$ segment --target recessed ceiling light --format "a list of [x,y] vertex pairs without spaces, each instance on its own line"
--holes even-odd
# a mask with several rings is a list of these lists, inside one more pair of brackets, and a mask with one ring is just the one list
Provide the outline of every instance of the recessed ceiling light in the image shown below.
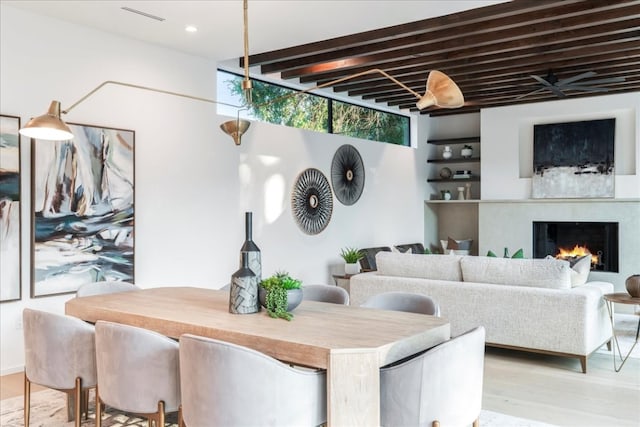
[[198,31],[197,27],[196,27],[192,25],[188,25],[185,27],[185,31],[188,32],[193,33]]

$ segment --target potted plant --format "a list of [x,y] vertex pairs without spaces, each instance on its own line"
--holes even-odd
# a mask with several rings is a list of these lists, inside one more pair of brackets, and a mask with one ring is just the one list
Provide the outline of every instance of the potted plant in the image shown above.
[[462,149],[461,150],[461,156],[464,158],[468,158],[472,157],[473,151],[473,147],[470,145],[464,145]]
[[340,255],[345,262],[345,275],[350,275],[359,273],[359,269],[360,267],[358,263],[360,259],[364,258],[364,254],[357,248],[346,247],[341,250]]
[[281,271],[261,281],[259,288],[259,299],[262,306],[266,308],[269,315],[274,318],[282,318],[290,321],[293,316],[290,312],[301,303],[303,294],[301,287],[302,283],[300,280],[292,278],[287,272]]

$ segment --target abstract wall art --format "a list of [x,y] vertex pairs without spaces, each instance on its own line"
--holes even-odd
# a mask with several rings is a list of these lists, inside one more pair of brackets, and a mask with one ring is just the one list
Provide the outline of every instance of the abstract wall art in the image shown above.
[[615,141],[615,119],[602,119],[575,122],[534,125],[534,140],[532,190],[532,198],[612,198],[616,195],[614,191],[615,177],[614,161]]
[[0,302],[16,301],[21,299],[21,226],[20,219],[21,203],[20,180],[20,140],[18,131],[20,127],[20,117],[0,115]]
[[76,124],[68,124],[75,138],[69,141],[54,141],[32,140],[32,277],[31,296],[35,297],[75,292],[79,286],[85,283],[110,280],[134,281],[134,145],[135,135],[134,131]]

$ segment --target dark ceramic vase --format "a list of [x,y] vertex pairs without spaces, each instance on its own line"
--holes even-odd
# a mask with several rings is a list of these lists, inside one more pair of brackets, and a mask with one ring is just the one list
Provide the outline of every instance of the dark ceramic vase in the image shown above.
[[636,297],[636,298],[640,297],[640,274],[636,274],[631,276],[626,279],[625,284],[627,291],[632,297]]
[[229,297],[229,312],[235,314],[248,314],[258,312],[260,308],[258,298],[258,280],[255,274],[249,267],[249,259],[246,253],[242,253],[242,267],[234,273],[231,278]]
[[[249,267],[254,273],[259,284],[261,280],[261,251],[252,239],[252,212],[245,212],[245,241],[242,246],[240,252],[242,257],[242,254],[247,254]],[[240,265],[242,265],[242,258],[241,261]]]

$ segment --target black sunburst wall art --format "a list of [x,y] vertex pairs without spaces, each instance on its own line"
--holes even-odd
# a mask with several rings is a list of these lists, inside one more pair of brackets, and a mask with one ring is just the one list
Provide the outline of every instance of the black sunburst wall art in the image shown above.
[[313,235],[322,232],[328,224],[331,218],[333,206],[333,197],[330,185],[327,179],[322,172],[317,169],[309,168],[300,173],[294,184],[292,194],[292,213],[300,229],[307,234]]
[[338,149],[333,157],[331,169],[331,178],[334,191],[338,200],[345,205],[352,205],[356,203],[360,197],[363,191],[365,179],[365,172],[362,159],[356,148],[348,144],[344,144]]

